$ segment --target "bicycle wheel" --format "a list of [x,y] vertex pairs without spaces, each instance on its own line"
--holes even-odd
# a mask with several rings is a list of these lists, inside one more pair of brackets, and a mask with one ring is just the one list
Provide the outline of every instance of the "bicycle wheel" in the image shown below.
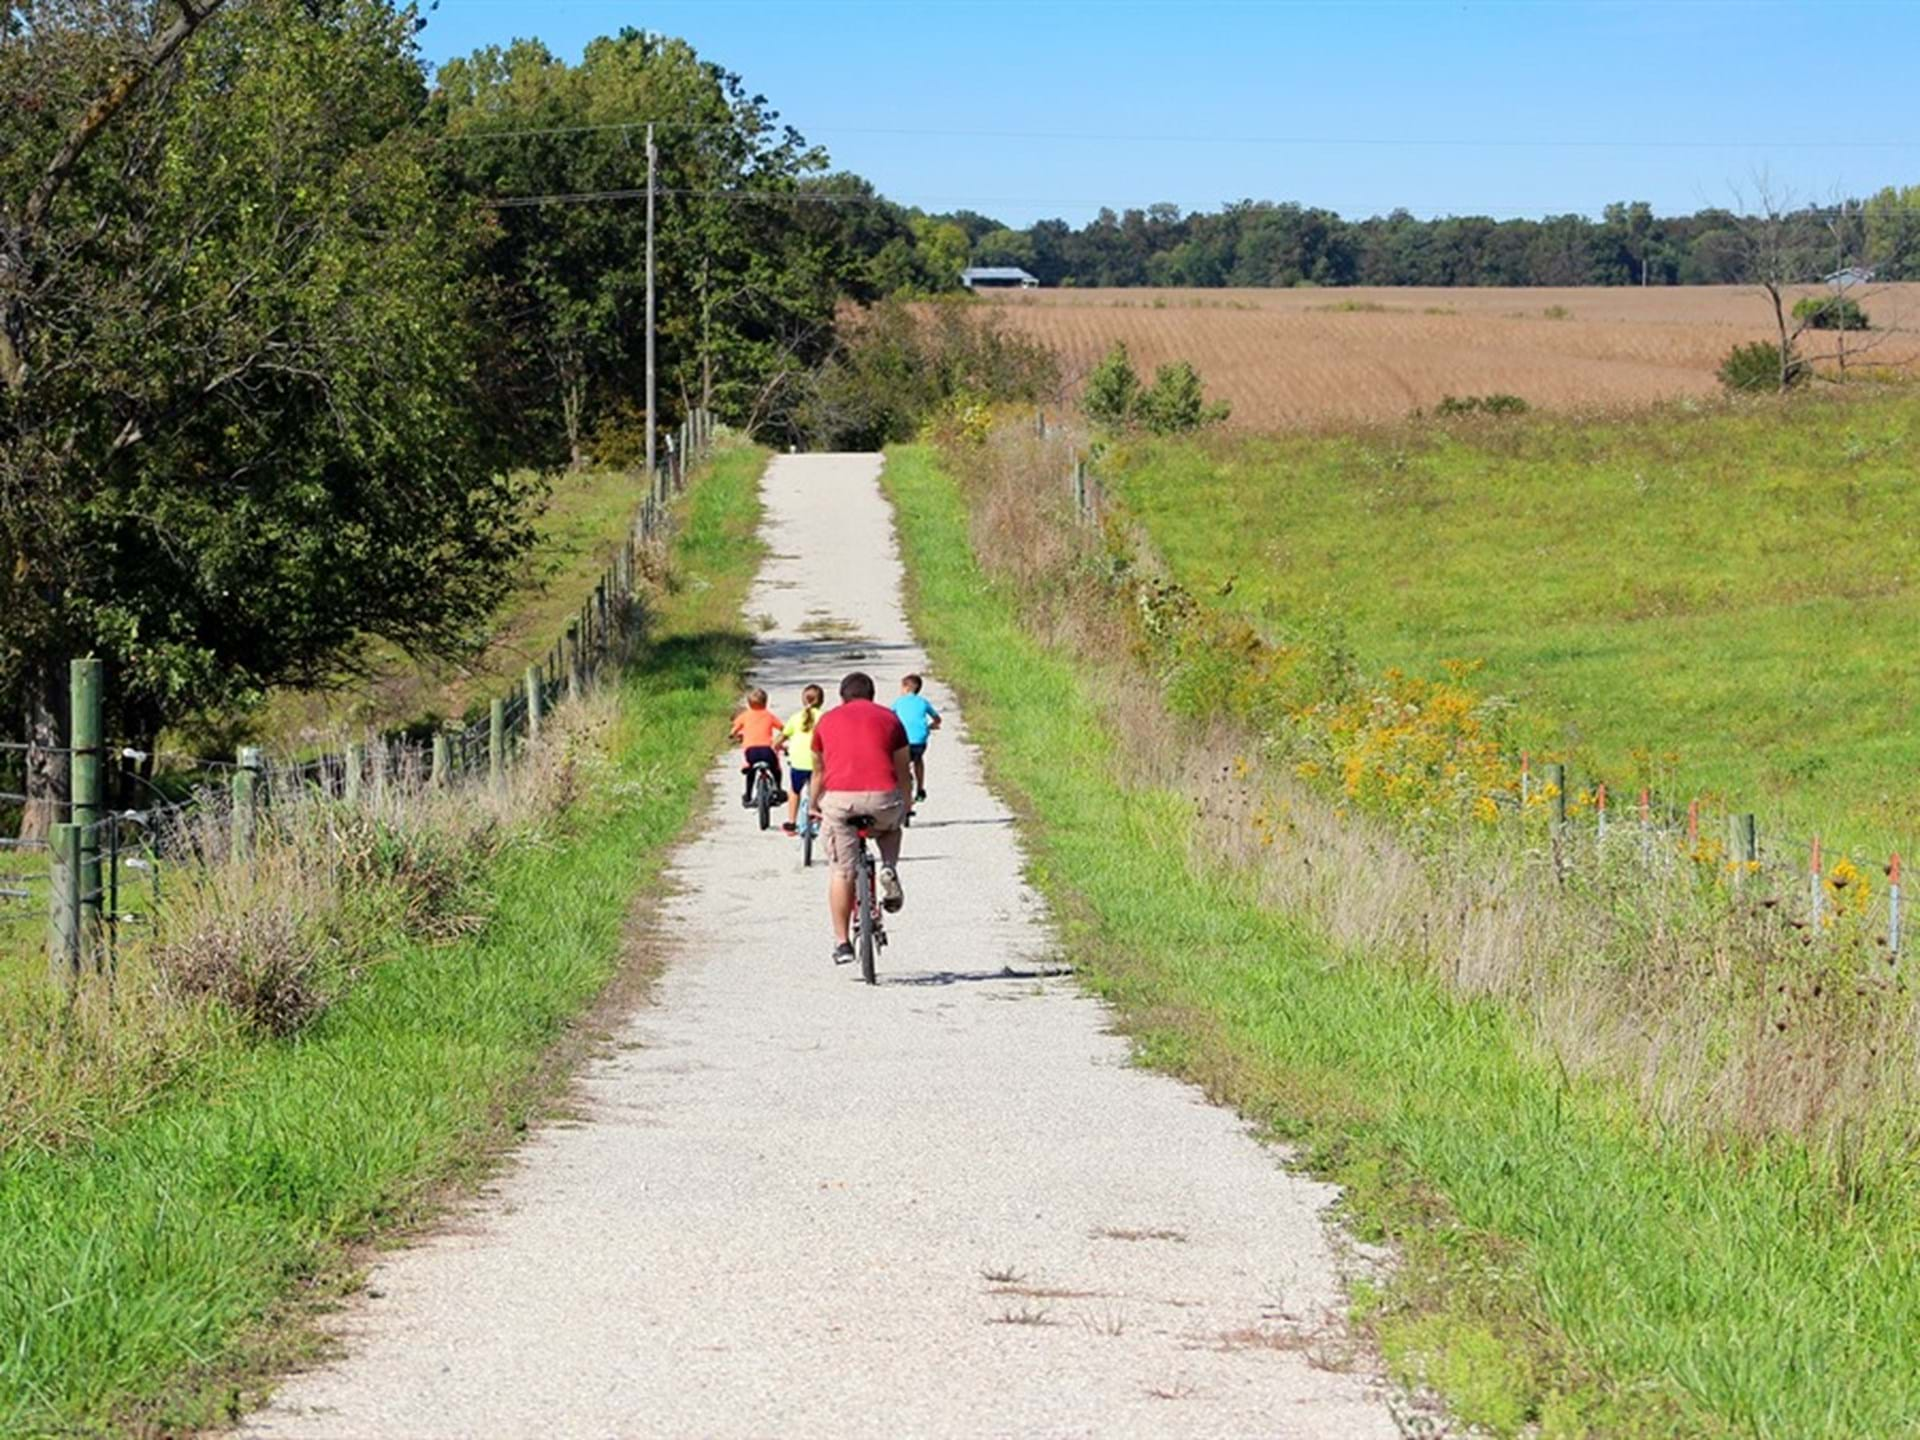
[[772,786],[764,769],[758,773],[755,788],[755,796],[760,830],[764,831],[769,828],[772,805]]
[[803,853],[803,867],[811,867],[814,849],[815,831],[811,823],[803,821],[802,837]]
[[871,857],[863,853],[856,869],[855,917],[857,932],[857,949],[863,981],[870,985],[875,984],[875,931],[877,927],[873,872]]

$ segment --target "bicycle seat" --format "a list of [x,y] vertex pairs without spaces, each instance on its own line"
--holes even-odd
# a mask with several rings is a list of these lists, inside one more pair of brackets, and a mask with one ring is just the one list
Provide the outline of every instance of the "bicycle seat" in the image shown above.
[[876,822],[875,817],[870,814],[859,814],[847,816],[847,823],[857,830],[868,830],[874,828]]

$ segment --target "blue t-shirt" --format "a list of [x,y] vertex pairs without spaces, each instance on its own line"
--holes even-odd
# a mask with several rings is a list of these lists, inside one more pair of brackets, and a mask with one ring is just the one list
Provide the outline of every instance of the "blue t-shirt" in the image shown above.
[[932,720],[938,719],[938,711],[919,693],[903,693],[892,702],[892,709],[901,722],[910,745],[926,745],[929,741]]

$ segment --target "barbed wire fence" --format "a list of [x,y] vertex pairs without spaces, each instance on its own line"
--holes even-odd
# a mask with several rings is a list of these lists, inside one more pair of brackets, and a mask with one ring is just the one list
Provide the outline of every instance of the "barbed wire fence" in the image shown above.
[[[1639,876],[1650,886],[1671,892],[1677,881],[1725,902],[1773,910],[1791,927],[1815,937],[1840,931],[1878,951],[1890,964],[1900,958],[1907,943],[1901,854],[1871,855],[1775,824],[1709,795],[1663,794],[1648,784],[1622,796],[1596,777],[1583,782],[1563,761],[1541,762],[1525,751],[1512,758],[1510,786],[1491,796],[1501,813],[1495,832],[1512,844],[1540,850],[1558,879],[1568,884],[1589,875]],[[1075,525],[1100,530],[1116,510],[1078,436],[1067,433],[1070,458],[1065,479],[1070,514]],[[1060,437],[1067,428],[1037,409],[1032,423],[1035,438]]]
[[712,413],[696,408],[669,437],[620,545],[562,633],[507,693],[491,696],[478,719],[422,737],[406,733],[373,733],[314,758],[277,760],[257,746],[243,746],[229,759],[142,748],[108,739],[102,723],[107,676],[99,658],[69,662],[70,725],[65,745],[0,739],[0,758],[24,775],[47,769],[66,772],[65,794],[0,791],[0,807],[49,806],[56,817],[44,837],[0,837],[0,943],[21,940],[24,927],[44,922],[50,971],[60,986],[73,989],[87,970],[112,968],[124,933],[153,924],[167,869],[249,858],[261,825],[272,810],[311,802],[381,808],[400,796],[465,787],[506,788],[510,770],[538,741],[556,706],[588,695],[644,627],[643,586],[646,556],[671,536],[671,504],[713,448],[716,429]]

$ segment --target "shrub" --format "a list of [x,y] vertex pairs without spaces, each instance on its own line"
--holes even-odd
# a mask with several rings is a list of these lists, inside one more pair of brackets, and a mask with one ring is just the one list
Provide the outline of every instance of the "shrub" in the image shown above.
[[1224,401],[1207,404],[1201,379],[1190,363],[1183,360],[1159,368],[1153,385],[1139,396],[1135,407],[1139,421],[1153,433],[1163,435],[1182,433],[1224,420],[1230,412],[1230,405]]
[[1086,414],[1097,423],[1113,426],[1139,425],[1158,435],[1179,434],[1226,419],[1231,410],[1227,402],[1206,403],[1202,379],[1190,363],[1183,360],[1158,367],[1152,386],[1142,387],[1124,343],[1116,343],[1089,377],[1081,403]]
[[1083,410],[1094,422],[1118,426],[1131,421],[1141,392],[1141,382],[1133,368],[1124,342],[1117,342],[1089,375],[1082,401]]
[[1481,413],[1491,415],[1508,415],[1525,413],[1531,409],[1529,403],[1519,396],[1507,393],[1495,393],[1490,395],[1457,397],[1449,394],[1442,397],[1434,412],[1437,416],[1451,416]]
[[1059,373],[1056,354],[1038,342],[1002,330],[995,319],[962,301],[937,301],[913,305],[889,299],[873,307],[844,329],[834,355],[799,383],[786,426],[813,445],[830,449],[872,449],[913,438],[925,424],[955,404],[1043,400],[1058,391]]
[[1769,341],[1758,341],[1734,347],[1723,361],[1717,373],[1722,385],[1734,393],[1761,393],[1799,385],[1808,377],[1805,361],[1796,356],[1790,358],[1785,371],[1785,382],[1783,387],[1781,351],[1777,343]]
[[1805,322],[1807,329],[1861,331],[1870,328],[1869,316],[1855,300],[1841,296],[1809,296],[1798,301],[1793,305],[1792,315],[1795,320]]

